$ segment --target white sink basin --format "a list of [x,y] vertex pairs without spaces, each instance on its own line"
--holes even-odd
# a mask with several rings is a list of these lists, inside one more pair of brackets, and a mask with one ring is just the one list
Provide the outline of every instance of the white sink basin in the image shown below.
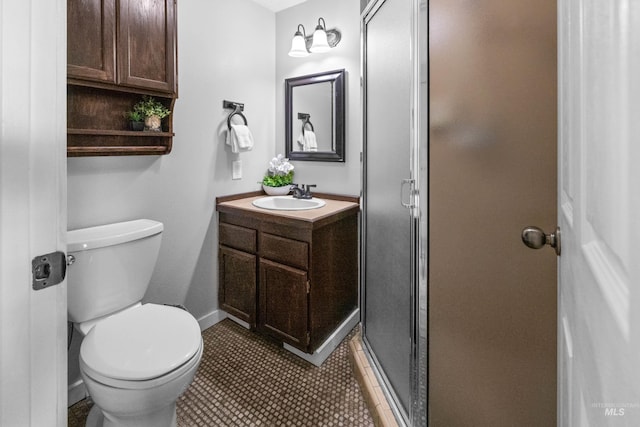
[[297,199],[292,196],[268,196],[257,199],[252,202],[253,205],[260,208],[272,210],[286,210],[290,211],[316,209],[325,206],[326,202],[324,200],[315,198],[309,199]]

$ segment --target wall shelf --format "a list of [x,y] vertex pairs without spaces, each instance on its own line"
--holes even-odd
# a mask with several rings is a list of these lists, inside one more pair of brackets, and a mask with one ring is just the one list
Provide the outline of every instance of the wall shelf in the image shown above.
[[[134,104],[140,100],[142,96],[139,92],[131,92],[126,88],[113,88],[94,87],[90,85],[75,85],[68,82],[67,91],[68,108],[67,121],[67,156],[72,157],[138,155],[162,155],[167,154],[171,151],[174,134],[172,127],[172,114],[162,120],[163,132],[129,130],[129,122],[125,117],[125,112],[131,110]],[[172,111],[176,100],[175,95],[155,95],[155,98]]]
[[163,132],[141,131],[113,130],[103,129],[67,129],[67,135],[89,135],[118,136],[145,137],[172,137],[176,135],[172,132]]
[[101,156],[126,155],[158,155],[167,154],[171,151],[171,146],[168,147],[155,145],[151,146],[114,146],[101,145],[97,146],[68,147],[67,152],[68,157]]

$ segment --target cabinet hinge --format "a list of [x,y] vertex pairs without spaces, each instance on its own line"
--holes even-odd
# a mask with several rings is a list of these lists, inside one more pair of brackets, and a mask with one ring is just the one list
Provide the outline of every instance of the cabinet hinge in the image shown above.
[[306,333],[306,340],[305,345],[307,345],[308,346],[310,342],[310,333],[308,330]]
[[306,283],[306,289],[308,295],[310,292],[310,282],[309,279]]

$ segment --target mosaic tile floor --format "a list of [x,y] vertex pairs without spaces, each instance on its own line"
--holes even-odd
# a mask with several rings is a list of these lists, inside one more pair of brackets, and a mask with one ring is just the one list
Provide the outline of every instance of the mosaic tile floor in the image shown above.
[[[355,331],[347,337],[321,367],[316,367],[288,352],[276,344],[239,326],[227,319],[204,331],[203,336],[205,348],[202,361],[193,383],[184,395],[178,400],[177,409],[178,427],[199,427],[222,426],[226,427],[277,426],[368,427],[374,424],[349,363],[347,343]],[[92,403],[87,399],[72,406],[68,412],[68,427],[84,426],[84,421]]]

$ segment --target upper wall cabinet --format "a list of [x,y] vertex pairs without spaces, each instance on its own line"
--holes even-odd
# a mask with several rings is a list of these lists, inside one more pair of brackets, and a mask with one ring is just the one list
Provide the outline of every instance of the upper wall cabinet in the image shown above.
[[144,95],[152,95],[172,111],[177,95],[176,0],[67,0],[68,86],[67,94],[68,156],[135,155],[166,154],[171,151],[173,134],[172,123],[172,114],[164,119],[161,132],[130,131],[125,114]]
[[77,79],[114,84],[121,86],[170,93],[176,93],[176,67],[175,0],[68,0],[68,78]]
[[118,44],[117,42],[118,84],[170,92],[175,92],[175,71],[176,53],[174,32],[175,26],[174,0],[119,0]]
[[68,50],[67,73],[69,78],[77,78],[102,82],[115,83],[116,43],[116,17],[115,0],[69,0],[67,12],[67,36]]

